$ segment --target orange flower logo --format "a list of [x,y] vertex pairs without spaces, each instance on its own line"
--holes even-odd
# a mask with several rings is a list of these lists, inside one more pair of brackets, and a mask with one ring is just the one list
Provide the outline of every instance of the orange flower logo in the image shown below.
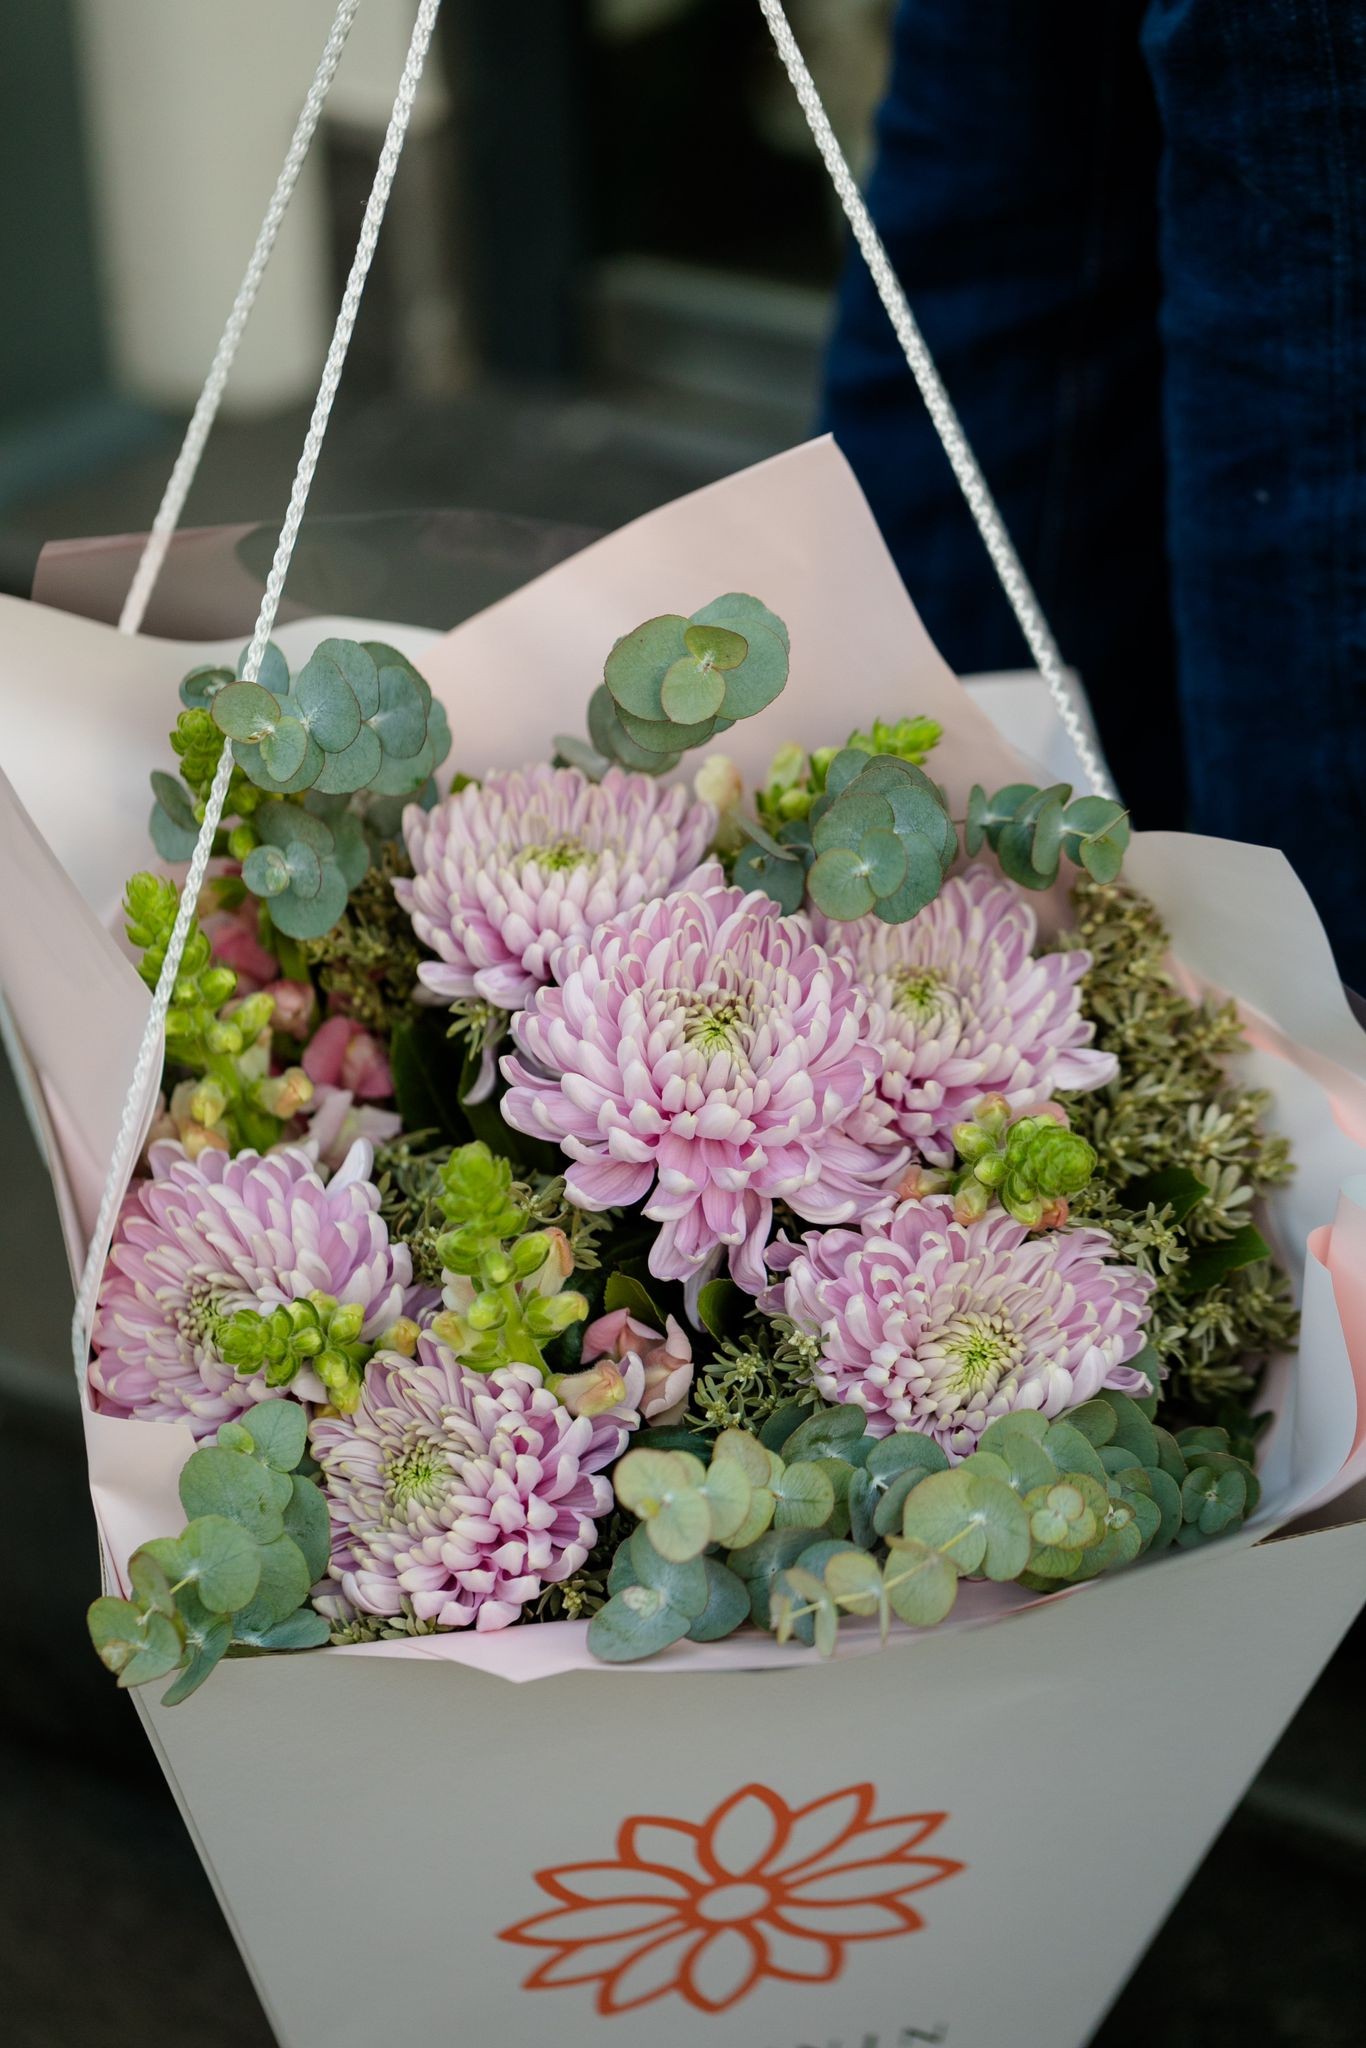
[[938,1813],[873,1820],[875,1788],[863,1783],[794,1809],[765,1786],[750,1784],[729,1797],[701,1825],[661,1816],[629,1817],[618,1830],[616,1859],[567,1865],[535,1873],[555,1907],[501,1931],[503,1940],[549,1951],[524,1982],[529,1991],[596,1984],[596,2010],[603,2015],[625,2014],[674,1992],[699,2010],[717,2014],[735,2005],[766,1978],[792,1983],[828,1983],[842,1974],[846,1945],[906,1934],[924,1925],[909,1896],[956,1874],[961,1863],[917,1853],[948,1816]]

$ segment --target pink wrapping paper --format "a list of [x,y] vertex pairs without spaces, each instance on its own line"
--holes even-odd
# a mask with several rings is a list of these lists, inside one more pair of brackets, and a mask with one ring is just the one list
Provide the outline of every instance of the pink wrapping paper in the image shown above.
[[[1038,773],[966,694],[929,642],[844,460],[826,440],[811,444],[657,511],[575,556],[442,638],[409,645],[452,719],[454,763],[479,772],[543,753],[553,731],[582,729],[586,698],[615,636],[658,611],[690,611],[727,589],[750,589],[788,621],[792,640],[792,679],[777,703],[725,736],[725,746],[753,778],[782,740],[819,744],[881,714],[928,712],[947,728],[934,765],[956,806],[976,780],[992,786]],[[78,705],[89,740],[90,806],[54,805],[37,730],[21,757],[20,791],[0,780],[0,853],[10,914],[0,926],[0,971],[59,1149],[54,1166],[89,1229],[147,1005],[146,991],[80,893],[112,907],[140,829],[128,795],[160,755],[180,673],[221,648],[122,640],[107,627],[0,600],[0,683],[21,707],[49,681],[52,696]],[[1366,1313],[1360,1204],[1339,1207],[1339,1189],[1366,1164],[1359,1145],[1366,1094],[1365,1042],[1348,1014],[1319,921],[1283,856],[1266,850],[1170,835],[1137,836],[1127,875],[1159,903],[1172,928],[1174,949],[1195,984],[1232,993],[1257,1013],[1258,1050],[1293,1128],[1301,1180],[1272,1217],[1294,1266],[1316,1225],[1328,1227],[1305,1264],[1305,1349],[1297,1368],[1281,1362],[1270,1381],[1279,1415],[1258,1534],[1335,1491],[1366,1434]],[[107,1553],[117,1572],[140,1541],[178,1526],[175,1479],[191,1445],[185,1429],[87,1415],[91,1487]],[[557,1624],[488,1635],[450,1635],[331,1653],[451,1660],[520,1681],[588,1665],[581,1627]],[[806,1656],[755,1634],[715,1646],[681,1645],[659,1668],[771,1669]],[[1031,1604],[1014,1588],[969,1588],[950,1628],[980,1626]],[[296,659],[320,633],[296,622],[279,636]],[[77,887],[19,801],[33,806],[82,884]],[[864,1654],[876,1639],[852,1630],[846,1654]],[[1203,1559],[1164,1559],[1163,1571],[1201,1564]],[[402,627],[368,627],[404,644]],[[101,1019],[96,1051],[89,1044],[91,1017]]]

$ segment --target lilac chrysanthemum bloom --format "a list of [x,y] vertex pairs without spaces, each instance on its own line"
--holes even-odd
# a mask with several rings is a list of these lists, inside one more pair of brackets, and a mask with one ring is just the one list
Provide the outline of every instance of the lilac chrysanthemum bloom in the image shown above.
[[718,819],[714,806],[693,800],[685,788],[613,767],[595,784],[576,769],[539,765],[490,775],[427,811],[412,805],[404,814],[404,833],[415,876],[395,881],[395,891],[419,938],[441,957],[419,968],[422,984],[442,1001],[478,997],[507,1010],[520,1007],[548,977],[551,954],[564,940],[581,939],[608,919],[668,892],[694,873],[711,843]]
[[266,1386],[263,1373],[240,1377],[215,1349],[217,1319],[245,1308],[264,1312],[317,1291],[365,1309],[364,1335],[373,1341],[405,1313],[413,1276],[407,1246],[390,1243],[370,1174],[373,1152],[365,1141],[354,1144],[340,1170],[325,1180],[306,1148],[282,1148],[265,1155],[207,1150],[192,1160],[178,1143],[162,1142],[149,1149],[151,1178],[134,1183],[123,1208],[98,1297],[90,1378],[100,1409],[136,1419],[186,1422],[197,1437],[207,1436],[245,1407],[280,1391]]
[[801,1245],[780,1244],[769,1259],[784,1275],[763,1300],[769,1312],[783,1313],[820,1342],[813,1382],[826,1398],[862,1407],[874,1436],[907,1429],[934,1437],[954,1459],[969,1455],[989,1421],[1012,1410],[1033,1409],[1050,1418],[1106,1388],[1141,1394],[1149,1390],[1143,1374],[1125,1363],[1142,1349],[1153,1279],[1105,1256],[1113,1247],[1104,1231],[1081,1228],[1033,1235],[998,1208],[970,1225],[955,1222],[949,1197],[882,1206],[859,1229],[808,1234]]
[[311,1427],[311,1447],[322,1468],[332,1522],[332,1578],[344,1602],[359,1612],[396,1617],[408,1602],[417,1618],[445,1627],[501,1628],[514,1621],[527,1601],[580,1568],[597,1542],[597,1520],[611,1509],[614,1494],[605,1470],[624,1449],[629,1426],[618,1413],[576,1417],[547,1389],[537,1368],[519,1363],[483,1374],[470,1370],[431,1332],[421,1334],[415,1359],[380,1351],[369,1363],[359,1408],[349,1416],[318,1416]]
[[829,1225],[859,1217],[878,1199],[881,1186],[905,1165],[906,1153],[879,1130],[889,1119],[874,1090],[881,1060],[869,1039],[868,1004],[847,961],[828,957],[803,918],[785,916],[767,895],[717,886],[651,903],[556,954],[556,985],[540,990],[512,1026],[522,1058],[506,1057],[503,1114],[518,1131],[559,1142],[573,1163],[565,1177],[569,1199],[590,1211],[647,1200],[644,1214],[664,1225],[650,1251],[649,1269],[660,1277],[697,1281],[727,1252],[733,1277],[753,1294],[765,1285],[763,1256],[777,1199],[808,1221]]
[[843,925],[817,924],[825,945],[847,952],[881,1014],[879,1040],[885,1063],[879,1091],[894,1113],[896,1132],[933,1164],[950,1164],[955,1156],[950,1133],[984,1094],[1000,1093],[1016,1115],[1036,1112],[1058,1091],[1085,1091],[1106,1084],[1117,1072],[1115,1056],[1091,1048],[1094,1026],[1081,1015],[1078,986],[1091,961],[1083,950],[1034,957],[1036,915],[1018,891],[982,865],[950,879],[927,908],[905,923],[889,925],[872,916]]

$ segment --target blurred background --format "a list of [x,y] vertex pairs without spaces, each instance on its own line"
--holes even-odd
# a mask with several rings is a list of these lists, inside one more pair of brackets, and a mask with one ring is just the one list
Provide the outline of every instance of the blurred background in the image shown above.
[[[310,506],[320,516],[464,506],[599,531],[806,437],[817,415],[822,350],[843,246],[837,209],[756,9],[737,0],[451,0],[422,92]],[[45,0],[0,10],[0,591],[27,598],[41,547],[51,540],[146,529],[234,293],[333,9],[326,0]],[[65,1367],[69,1284],[45,1180],[6,1073],[0,1097],[5,1196],[0,1231],[0,1494],[7,1524],[43,1546],[43,1581],[8,1589],[10,1650],[0,1670],[0,1917],[8,2037],[15,2048],[267,2047],[265,2024],[134,1716],[90,1655],[81,1617],[96,1576],[74,1397]],[[1098,2037],[1098,2048],[1359,2045],[1366,1984],[1354,1906],[1366,1866],[1366,1771],[1354,1712],[1366,1650],[1358,1632],[1329,1668]],[[412,0],[371,0],[361,11],[186,514],[189,525],[273,520],[282,512],[413,15]],[[887,55],[891,0],[790,0],[789,12],[856,173],[866,167]]]

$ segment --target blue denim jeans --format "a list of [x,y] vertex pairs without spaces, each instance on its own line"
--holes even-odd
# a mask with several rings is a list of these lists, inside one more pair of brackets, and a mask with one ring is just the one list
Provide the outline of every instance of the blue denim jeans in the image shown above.
[[[870,194],[871,208],[1066,657],[1083,672],[1117,779],[1140,825],[1167,825],[1282,846],[1315,897],[1348,982],[1366,989],[1366,210],[1366,16],[1347,0],[902,0]],[[914,599],[947,658],[960,669],[1021,665],[1022,644],[861,261],[847,266],[828,363],[826,418],[858,473]]]

